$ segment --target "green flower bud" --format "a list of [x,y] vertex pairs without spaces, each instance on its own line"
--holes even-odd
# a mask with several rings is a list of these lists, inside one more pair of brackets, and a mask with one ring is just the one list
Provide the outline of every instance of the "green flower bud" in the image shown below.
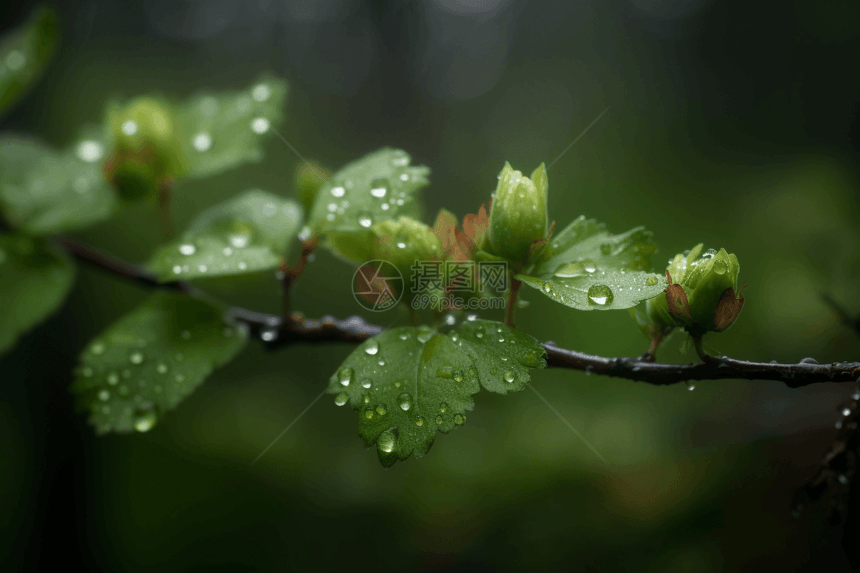
[[[115,144],[112,156],[106,169],[109,179],[117,184],[115,179],[123,169],[123,165],[131,161],[148,164],[152,177],[157,180],[179,176],[185,171],[185,161],[176,128],[177,123],[172,112],[167,105],[150,98],[139,98],[123,109],[113,108],[109,113],[109,121]],[[134,168],[139,175],[142,170]]]
[[514,171],[507,161],[499,176],[499,182],[493,198],[489,220],[489,227],[480,248],[492,255],[502,257],[514,265],[521,265],[529,255],[534,242],[545,239],[548,226],[547,203],[548,181],[544,164],[540,165],[532,174],[531,178],[524,177],[520,171]]
[[397,220],[388,220],[375,224],[371,229],[376,238],[374,249],[374,258],[388,261],[398,268],[407,280],[412,274],[412,266],[417,261],[433,261],[442,260],[444,251],[441,241],[426,224],[407,217],[401,217]]
[[699,244],[687,254],[676,255],[667,268],[667,276],[670,281],[664,296],[658,296],[646,302],[644,312],[648,325],[663,327],[682,326],[695,337],[710,331],[720,332],[728,328],[738,316],[744,303],[744,298],[738,290],[739,263],[736,256],[722,249],[718,252],[710,250],[700,255],[703,245]]

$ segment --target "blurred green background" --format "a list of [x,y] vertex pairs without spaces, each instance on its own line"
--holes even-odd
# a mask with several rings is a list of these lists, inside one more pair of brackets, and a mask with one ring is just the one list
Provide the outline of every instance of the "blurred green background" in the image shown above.
[[[852,62],[860,51],[860,3],[835,0],[751,4],[739,1],[630,0],[536,3],[512,0],[419,0],[399,2],[233,0],[129,1],[63,0],[64,42],[45,77],[1,129],[37,134],[56,146],[72,144],[86,125],[100,122],[107,99],[153,93],[178,101],[202,88],[239,89],[268,69],[292,84],[283,136],[304,155],[334,169],[383,145],[402,147],[433,171],[424,196],[428,222],[443,205],[461,216],[487,201],[505,159],[524,172],[553,159],[607,106],[610,110],[549,170],[551,215],[561,226],[582,213],[619,232],[641,224],[655,232],[661,262],[699,242],[738,254],[747,305],[731,330],[705,340],[722,353],[751,360],[860,360],[860,337],[840,325],[818,296],[824,290],[854,312],[860,312],[860,171],[857,109],[860,83]],[[429,455],[384,470],[356,436],[356,414],[320,399],[253,468],[248,464],[315,399],[350,346],[295,346],[271,355],[254,344],[145,435],[95,437],[67,394],[76,355],[89,339],[148,295],[139,288],[83,268],[66,307],[0,360],[0,530],[0,559],[8,570],[45,570],[61,556],[64,568],[98,571],[211,571],[373,569],[653,571],[844,570],[848,565],[821,507],[794,521],[789,515],[790,496],[812,473],[834,436],[833,422],[851,387],[829,383],[792,391],[777,382],[715,381],[661,388],[567,371],[538,372],[533,385],[603,454],[605,465],[531,392],[505,397],[481,393],[466,425],[438,439]],[[577,312],[525,291],[530,307],[519,312],[518,327],[562,346],[605,355],[638,355],[648,346],[624,312]],[[175,217],[180,227],[201,209],[252,187],[290,196],[299,159],[280,140],[270,139],[265,162],[176,188]],[[310,316],[361,312],[350,295],[351,268],[321,252],[296,289],[296,306]],[[159,229],[152,209],[141,205],[79,236],[130,261],[144,261],[159,242]],[[224,295],[257,310],[276,311],[279,285],[269,274]],[[11,2],[0,7],[4,29],[23,20],[33,6]],[[687,362],[677,336],[665,345],[660,360]],[[404,317],[392,312],[368,317],[384,325]]]

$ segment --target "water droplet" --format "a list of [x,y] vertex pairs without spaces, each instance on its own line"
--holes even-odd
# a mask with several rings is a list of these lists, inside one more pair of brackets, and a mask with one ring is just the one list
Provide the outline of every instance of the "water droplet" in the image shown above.
[[379,450],[386,453],[390,453],[394,450],[396,443],[396,437],[392,431],[386,429],[379,437],[377,443]]
[[122,131],[125,135],[132,136],[136,134],[138,130],[138,126],[135,122],[131,120],[127,120],[127,121],[123,123],[121,127]]
[[453,373],[452,377],[455,382],[461,382],[465,379],[461,370],[454,370]]
[[463,424],[465,420],[464,416],[460,414],[456,414],[454,417],[454,421],[456,425],[461,425]]
[[440,405],[440,411],[441,413],[445,413],[447,410],[447,404],[444,402],[443,401]]
[[419,342],[424,343],[428,342],[433,336],[433,331],[429,330],[424,330],[417,335],[417,338]]
[[228,240],[233,248],[241,249],[247,247],[250,242],[250,235],[247,233],[233,233],[229,235]]
[[199,152],[203,152],[207,151],[211,148],[212,144],[212,139],[209,134],[204,132],[200,132],[194,136],[192,143],[194,148]]
[[371,188],[370,192],[372,196],[379,198],[384,198],[387,193],[388,181],[383,178],[379,178],[374,180],[371,184]]
[[362,398],[363,403],[367,404],[370,402],[370,398],[369,395],[364,394]]
[[543,291],[548,294],[550,294],[554,293],[554,289],[550,282],[544,282],[542,286]]
[[339,381],[341,385],[345,386],[349,385],[354,372],[352,368],[347,367],[343,369],[339,372]]
[[379,343],[375,340],[371,340],[366,343],[364,351],[369,355],[376,355],[379,350]]
[[811,357],[806,357],[800,360],[801,365],[802,364],[819,364],[819,362],[815,359]]
[[110,397],[110,393],[106,390],[101,390],[98,394],[98,396],[99,400],[103,401],[107,401]]
[[696,390],[695,389],[695,385],[690,385],[688,389],[690,391]]
[[504,373],[504,377],[505,381],[509,383],[513,383],[515,379],[515,373],[511,370],[509,370]]
[[477,315],[475,314],[471,314],[466,317],[466,321],[473,322],[477,320]]
[[129,361],[133,364],[137,365],[141,364],[144,360],[144,355],[141,351],[136,351],[131,353],[129,357]]
[[335,186],[337,187],[332,187],[330,192],[333,197],[339,198],[344,196],[345,194],[345,188],[341,186]]
[[346,404],[347,403],[349,398],[347,394],[345,393],[341,393],[336,396],[335,400],[335,404],[338,406],[342,406]]
[[396,388],[400,388],[402,384],[400,381],[396,381],[394,384],[394,385]]
[[837,478],[840,484],[845,485],[846,485],[850,482],[849,481],[848,477],[844,474],[839,474]]
[[157,414],[154,408],[140,409],[135,413],[134,424],[135,430],[142,433],[150,430],[157,422]]
[[405,341],[409,339],[409,335],[405,333],[402,333],[397,337],[401,340]]
[[244,262],[239,262],[237,266],[237,267],[239,270],[243,270],[247,269],[247,264]]
[[166,374],[168,370],[168,366],[167,365],[163,363],[159,363],[156,369],[158,373],[162,374]]
[[371,216],[365,213],[358,216],[358,221],[359,225],[365,228],[371,227],[373,223]]
[[386,361],[384,360],[381,356],[377,363],[380,366],[384,366],[386,365]]
[[441,425],[443,423],[443,419],[441,415],[438,415],[435,420],[437,425]]
[[712,268],[715,273],[719,275],[723,275],[728,271],[729,267],[728,263],[724,259],[720,259],[715,261]]
[[422,416],[418,416],[415,421],[415,424],[420,427],[421,425],[422,427],[425,421],[425,420]]
[[361,386],[366,389],[367,389],[371,388],[372,384],[372,380],[370,378],[366,378],[361,382]]
[[116,372],[113,372],[109,373],[106,379],[109,385],[116,385],[119,381],[119,376]]
[[367,409],[366,409],[364,413],[366,419],[371,419],[374,417],[374,413],[373,409],[369,408]]
[[852,394],[851,398],[856,401],[856,400],[860,400],[860,391],[857,391]]
[[655,276],[650,276],[646,279],[645,284],[648,286],[656,286],[659,282],[657,277]]
[[594,284],[588,289],[587,294],[589,304],[604,306],[612,303],[614,299],[613,291],[607,286],[598,284]]
[[259,117],[252,120],[251,124],[251,128],[254,133],[259,134],[264,134],[269,128],[269,122],[265,118]]
[[94,342],[90,348],[90,352],[95,355],[99,355],[103,354],[106,349],[106,347],[103,343],[99,342]]
[[587,275],[594,272],[596,268],[593,262],[589,260],[579,262],[562,264],[555,271],[554,276],[561,278],[573,278]]
[[851,413],[851,409],[847,407],[844,407],[842,411],[842,415],[846,417],[850,415]]
[[252,91],[252,96],[255,101],[260,102],[264,102],[268,100],[271,94],[270,88],[265,84],[262,83],[255,86]]
[[407,393],[403,393],[398,396],[398,405],[402,411],[408,411],[412,407],[413,401],[411,394]]
[[375,412],[381,416],[385,415],[387,413],[387,409],[385,404],[379,404],[375,405]]
[[196,254],[196,246],[190,243],[185,244],[181,244],[178,249],[181,254],[188,256]]

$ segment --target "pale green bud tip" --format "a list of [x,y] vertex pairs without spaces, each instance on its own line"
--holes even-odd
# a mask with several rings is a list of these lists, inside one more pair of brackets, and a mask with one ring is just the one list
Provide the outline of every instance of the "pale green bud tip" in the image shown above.
[[504,258],[516,264],[522,262],[527,256],[533,242],[545,238],[548,226],[547,203],[548,183],[545,166],[541,164],[532,174],[532,178],[526,177],[506,163],[499,176],[499,181],[492,201],[487,238],[487,249],[490,253]]

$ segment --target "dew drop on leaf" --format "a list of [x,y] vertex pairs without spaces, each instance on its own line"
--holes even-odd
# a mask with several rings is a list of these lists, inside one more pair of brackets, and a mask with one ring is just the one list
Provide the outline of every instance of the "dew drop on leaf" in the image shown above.
[[415,421],[416,426],[423,426],[425,420],[422,416],[418,416]]
[[436,423],[437,425],[441,425],[443,421],[442,416],[440,415],[436,417]]
[[611,304],[614,299],[613,291],[606,285],[595,284],[588,288],[587,295],[589,304],[602,306]]
[[371,388],[372,384],[372,380],[368,378],[366,378],[361,382],[361,386],[366,389],[367,389]]
[[369,355],[376,355],[379,350],[379,343],[375,340],[370,340],[365,346],[365,352]]
[[374,413],[373,409],[369,408],[367,409],[366,409],[364,413],[366,419],[371,419],[374,417]]
[[388,453],[392,452],[394,450],[396,443],[396,437],[392,431],[387,430],[379,436],[377,444],[380,451]]
[[720,260],[715,261],[712,268],[715,273],[719,275],[723,275],[728,271],[729,267],[727,261],[722,259],[718,259]]
[[509,370],[504,373],[504,378],[506,382],[510,383],[514,382],[515,378],[515,373],[511,370]]
[[440,411],[441,413],[445,413],[447,410],[447,404],[444,402],[443,401],[440,405]]
[[398,405],[402,411],[408,411],[412,407],[413,401],[411,394],[407,393],[403,393],[398,396]]
[[139,351],[135,351],[130,354],[129,360],[132,364],[139,365],[144,362],[144,357],[143,353]]
[[464,424],[465,418],[461,414],[457,414],[454,416],[454,420],[455,424],[460,425]]
[[335,399],[335,403],[337,406],[341,406],[345,405],[348,401],[348,395],[345,393],[341,393],[337,395]]
[[383,416],[387,413],[387,409],[385,404],[379,404],[375,405],[375,412],[381,416]]
[[345,368],[340,371],[339,376],[339,381],[341,385],[345,386],[349,385],[354,372],[352,368]]
[[650,276],[646,279],[645,284],[648,286],[656,286],[658,283],[658,278],[654,276]]
[[140,409],[135,413],[134,424],[135,430],[142,433],[150,430],[157,422],[157,414],[154,408]]

